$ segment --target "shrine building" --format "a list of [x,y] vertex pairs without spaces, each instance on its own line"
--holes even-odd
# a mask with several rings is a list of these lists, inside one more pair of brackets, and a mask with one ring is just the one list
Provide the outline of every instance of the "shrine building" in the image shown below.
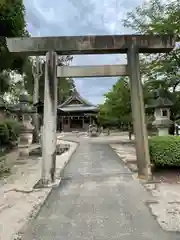
[[97,121],[97,115],[99,110],[98,106],[93,105],[89,102],[80,96],[78,92],[76,91],[72,93],[72,95],[66,101],[59,105],[58,104],[57,113],[57,130],[65,132],[80,131],[87,131],[89,125]]

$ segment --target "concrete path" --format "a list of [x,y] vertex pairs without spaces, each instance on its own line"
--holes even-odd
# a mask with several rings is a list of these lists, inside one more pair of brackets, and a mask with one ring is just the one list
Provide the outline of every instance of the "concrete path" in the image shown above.
[[22,239],[27,240],[92,240],[171,240],[180,239],[178,234],[163,231],[158,224],[149,211],[146,202],[150,197],[137,180],[133,180],[130,172],[119,160],[118,156],[114,152],[107,144],[88,143],[88,140],[83,139],[64,172],[64,179],[59,187],[54,190],[41,210],[37,218],[32,223],[27,230]]

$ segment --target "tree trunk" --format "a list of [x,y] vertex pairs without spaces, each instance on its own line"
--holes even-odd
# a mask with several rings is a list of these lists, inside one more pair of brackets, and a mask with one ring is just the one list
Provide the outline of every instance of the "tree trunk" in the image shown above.
[[[39,99],[39,81],[41,72],[40,71],[40,65],[39,58],[37,55],[36,60],[36,72],[32,75],[34,75],[34,87],[33,100],[33,104],[34,104],[38,103]],[[39,117],[38,113],[34,113],[33,116],[33,124],[34,128],[33,133],[33,138],[32,142],[35,143],[39,143]]]
[[32,125],[33,123],[34,128],[33,132],[33,136],[32,143],[39,143],[39,117],[37,113],[36,112],[33,116]]

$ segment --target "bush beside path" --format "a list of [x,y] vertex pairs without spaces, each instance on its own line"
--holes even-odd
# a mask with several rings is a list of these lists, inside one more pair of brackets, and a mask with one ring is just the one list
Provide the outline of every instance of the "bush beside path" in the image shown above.
[[167,136],[156,136],[149,139],[149,146],[151,162],[156,166],[154,167],[180,167],[180,136],[174,136],[171,135]]

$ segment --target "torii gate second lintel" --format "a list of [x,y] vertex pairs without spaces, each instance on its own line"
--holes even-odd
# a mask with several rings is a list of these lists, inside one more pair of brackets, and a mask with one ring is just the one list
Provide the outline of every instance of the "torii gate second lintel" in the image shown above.
[[[44,117],[44,128],[47,132],[43,134],[43,159],[45,162],[43,165],[44,169],[42,169],[42,182],[45,184],[49,182],[51,178],[50,177],[55,168],[55,159],[54,155],[56,151],[56,120],[57,98],[57,77],[72,76],[76,77],[105,76],[129,75],[130,77],[132,110],[134,130],[136,142],[136,150],[138,170],[138,176],[147,179],[151,176],[151,171],[149,155],[147,132],[146,128],[142,85],[140,78],[139,53],[154,53],[169,52],[175,47],[175,37],[166,35],[161,36],[157,35],[116,35],[114,36],[87,36],[65,37],[12,38],[7,38],[7,45],[10,52],[31,55],[46,55],[45,82]],[[82,54],[112,54],[115,53],[126,53],[127,55],[128,65],[89,66],[77,67],[57,67],[57,54],[65,55]]]

